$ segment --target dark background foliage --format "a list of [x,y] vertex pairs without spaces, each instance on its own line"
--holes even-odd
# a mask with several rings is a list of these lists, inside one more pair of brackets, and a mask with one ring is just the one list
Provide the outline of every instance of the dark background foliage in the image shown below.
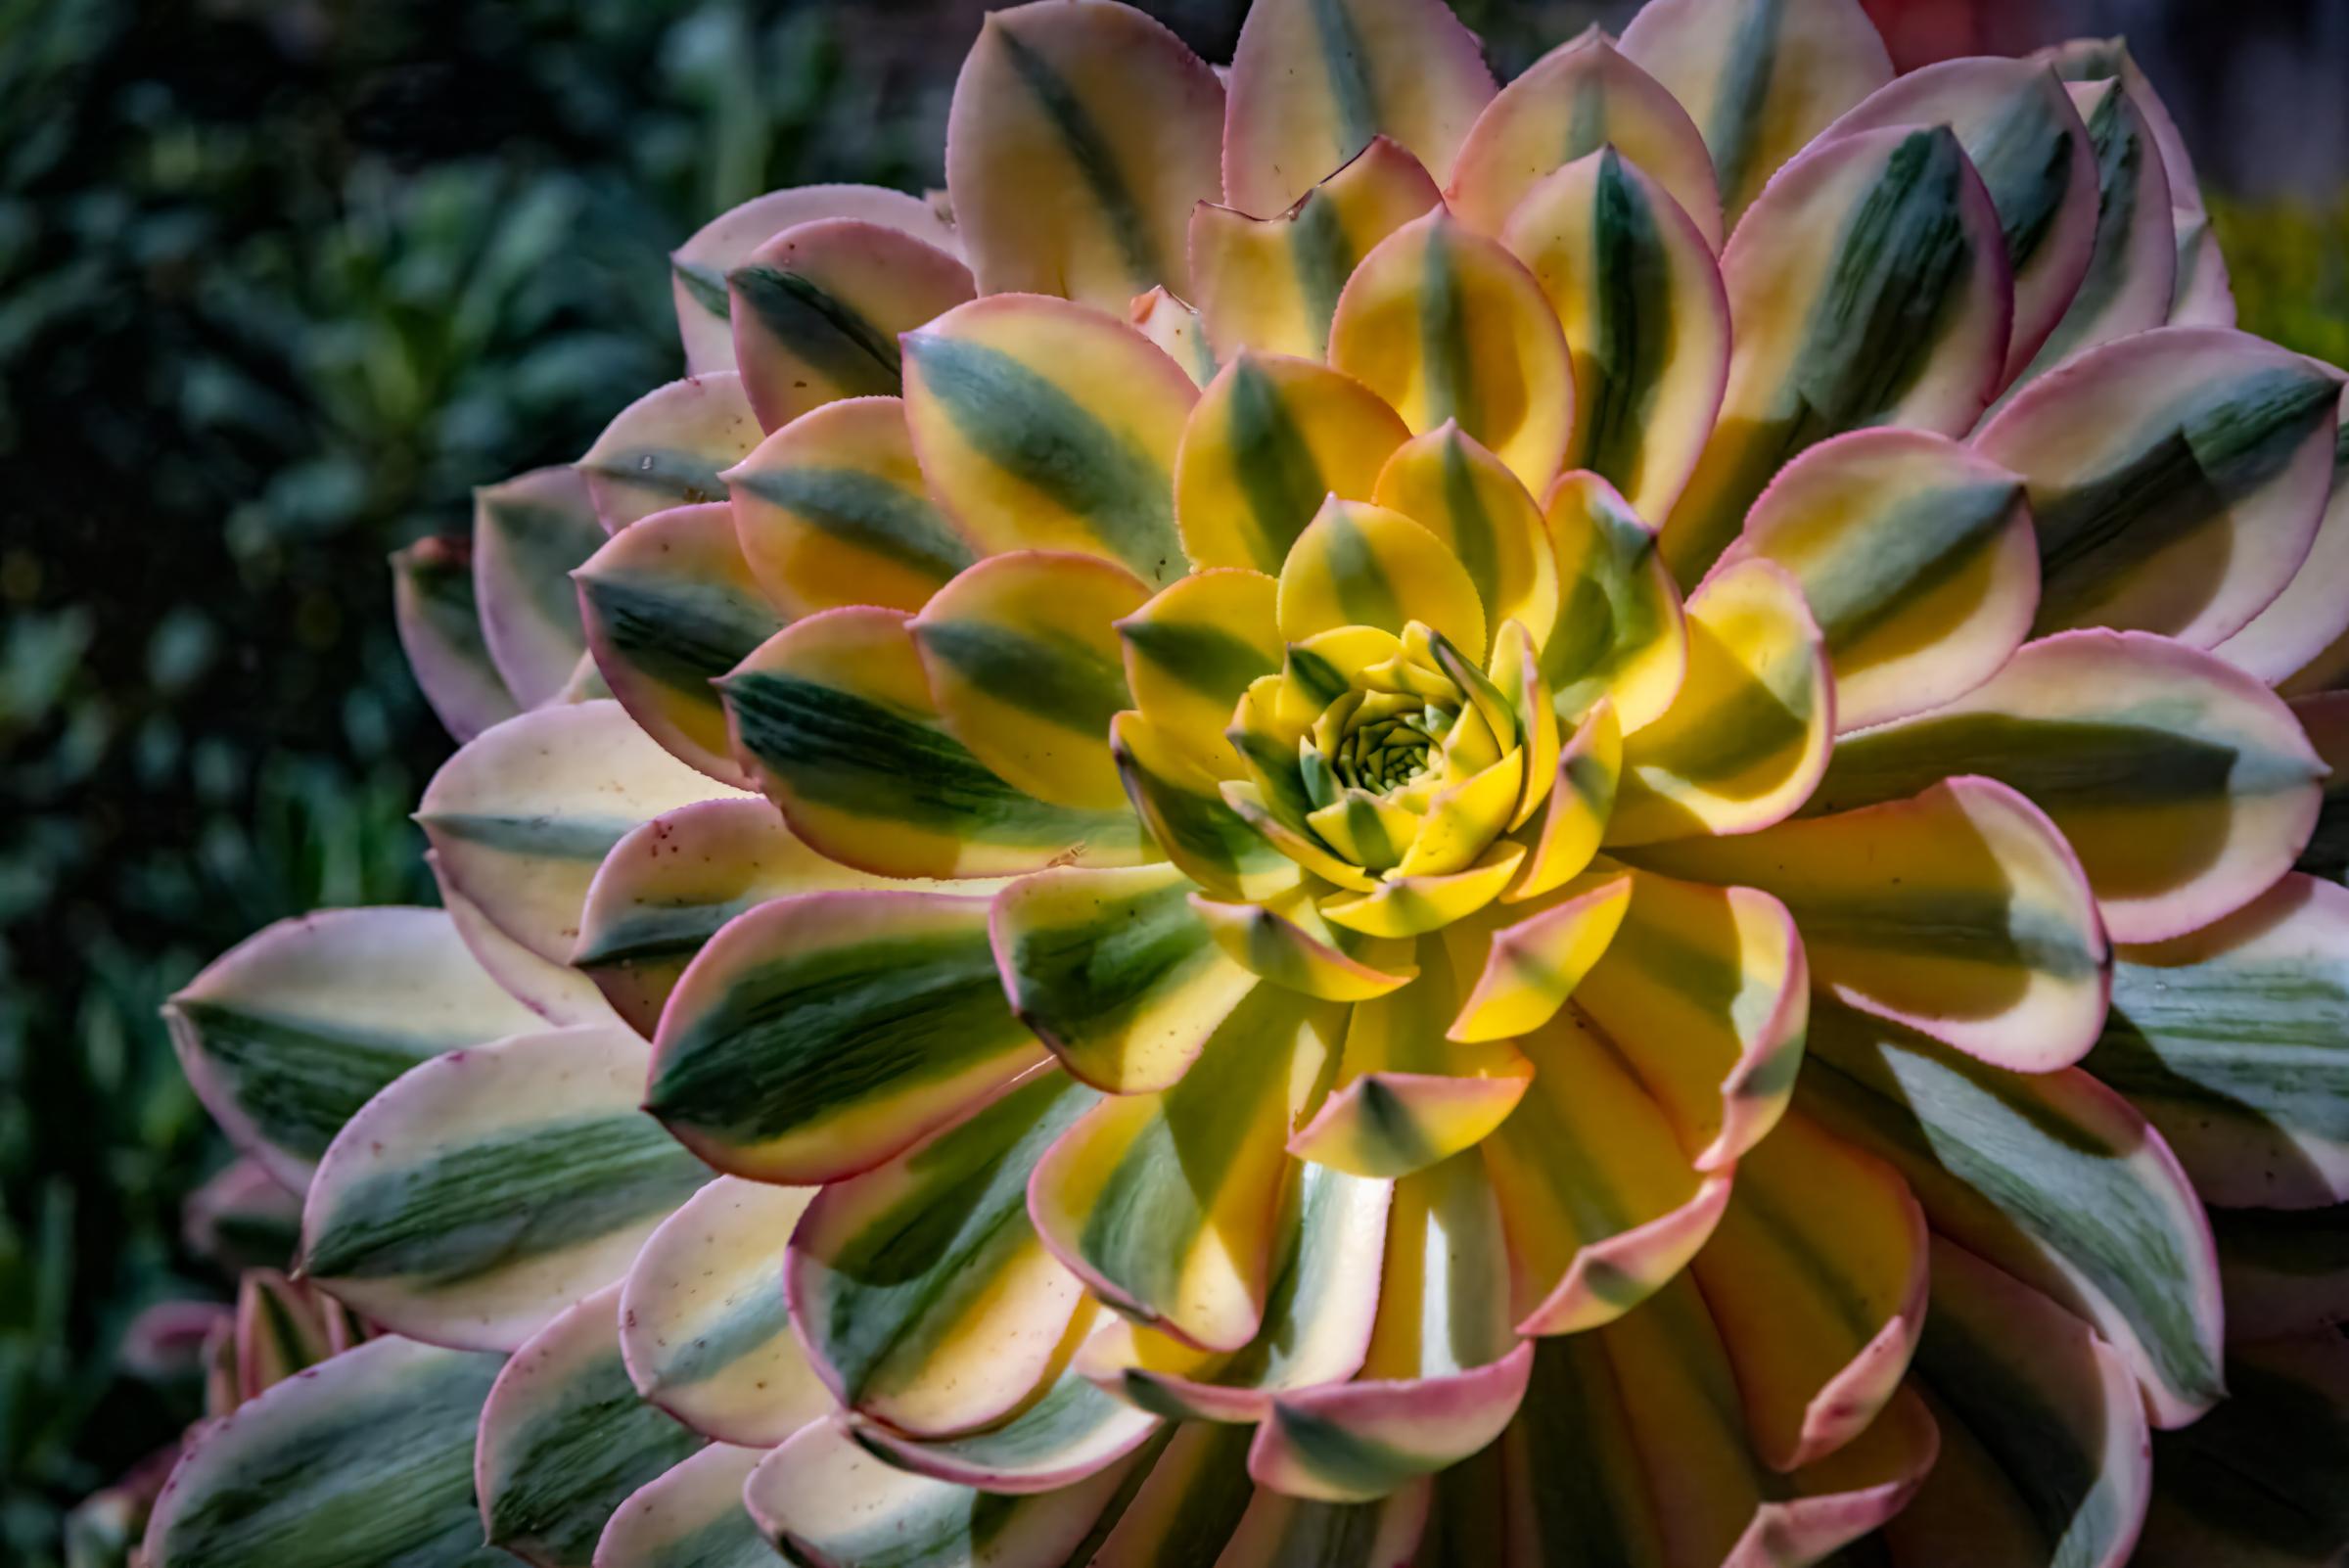
[[[763,189],[826,178],[934,184],[947,88],[982,6],[816,0],[754,7],[699,0],[0,0],[0,1560],[51,1568],[63,1509],[164,1443],[197,1407],[193,1384],[128,1376],[117,1358],[124,1325],[152,1302],[223,1290],[180,1238],[182,1199],[227,1157],[179,1075],[156,1010],[206,959],[268,921],[318,905],[433,899],[407,809],[448,747],[407,676],[392,630],[385,552],[423,533],[462,527],[471,486],[577,453],[619,405],[678,369],[662,254],[708,216]],[[2220,208],[2249,325],[2329,358],[2349,359],[2349,207],[2300,202]],[[1621,4],[1461,4],[1505,71]],[[1222,0],[1152,5],[1210,58],[1227,58],[1240,7]],[[1996,4],[1958,3],[1982,26],[2009,25]]]

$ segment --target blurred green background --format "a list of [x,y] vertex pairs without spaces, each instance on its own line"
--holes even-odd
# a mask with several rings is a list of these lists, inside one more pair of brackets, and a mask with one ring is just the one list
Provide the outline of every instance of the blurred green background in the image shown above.
[[[765,188],[829,178],[934,184],[950,69],[977,25],[976,4],[735,6],[676,0],[344,3],[0,0],[0,1558],[54,1568],[64,1509],[166,1442],[199,1407],[197,1380],[131,1376],[118,1360],[123,1329],[150,1303],[224,1290],[181,1238],[182,1200],[228,1157],[181,1079],[156,1010],[208,957],[268,921],[317,905],[433,899],[407,809],[448,746],[408,678],[392,633],[386,552],[423,533],[462,528],[470,486],[578,453],[619,405],[678,370],[663,254],[709,215]],[[2246,325],[2312,353],[2349,363],[2349,204],[2217,204]],[[1506,70],[1603,8],[1461,5]],[[1235,5],[1152,5],[1212,58],[1228,58]]]

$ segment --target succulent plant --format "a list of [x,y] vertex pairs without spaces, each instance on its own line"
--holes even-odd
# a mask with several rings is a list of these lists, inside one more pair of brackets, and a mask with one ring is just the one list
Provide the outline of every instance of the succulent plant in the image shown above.
[[154,1513],[150,1565],[384,1563],[1005,1565],[2050,1563],[2327,1561],[2341,1549],[2349,1275],[2333,1263],[2349,1180],[2349,904],[2327,765],[2349,755],[2349,520],[2337,372],[2239,333],[2186,154],[2150,87],[2116,44],[1893,72],[1856,0],[1653,0],[1619,39],[1586,33],[1497,89],[1473,39],[1435,0],[1259,0],[1222,73],[1128,6],[1050,0],[990,15],[954,90],[943,202],[855,186],[782,191],[716,218],[674,256],[688,377],[630,403],[578,463],[484,490],[471,533],[399,558],[401,627],[421,683],[464,744],[420,805],[446,908],[333,910],[256,936],[173,1000],[174,1038],[207,1107],[302,1207],[301,1277],[382,1331],[199,1433]]

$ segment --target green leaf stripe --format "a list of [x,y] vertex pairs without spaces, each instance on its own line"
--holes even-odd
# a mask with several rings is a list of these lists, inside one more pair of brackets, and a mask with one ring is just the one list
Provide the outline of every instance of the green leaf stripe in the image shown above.
[[387,1336],[345,1352],[305,1377],[279,1384],[222,1423],[200,1432],[158,1506],[152,1535],[157,1568],[348,1568],[362,1543],[365,1562],[383,1568],[495,1568],[512,1560],[484,1545],[472,1483],[476,1422],[504,1358],[441,1350]]
[[1276,575],[1297,535],[1313,517],[1329,488],[1305,438],[1274,383],[1252,357],[1243,355],[1232,364],[1227,437],[1232,464],[1251,511],[1251,546],[1258,569]]
[[1195,886],[1180,874],[1169,874],[1154,887],[1125,898],[1100,899],[1077,921],[1055,926],[1017,922],[1003,957],[1015,1008],[1047,1040],[1082,1042],[1119,1035],[1202,969],[1224,961],[1208,928],[1187,900]]
[[308,1273],[324,1279],[415,1276],[443,1287],[578,1244],[673,1209],[709,1179],[709,1173],[649,1117],[632,1112],[550,1120],[445,1147],[404,1167],[374,1173],[341,1191],[311,1224],[304,1261]]
[[1100,1097],[1058,1071],[1045,1071],[892,1166],[827,1189],[819,1204],[856,1206],[866,1183],[885,1183],[880,1208],[856,1215],[856,1228],[818,1258],[796,1250],[791,1261],[793,1305],[816,1360],[832,1372],[845,1402],[854,1404],[891,1366],[919,1366],[967,1311],[995,1287],[1000,1269],[1035,1239],[1025,1198],[1029,1177],[1041,1154]]
[[1121,252],[1136,294],[1144,293],[1168,276],[1136,195],[1119,164],[1116,153],[1070,83],[1039,53],[1019,38],[1014,28],[1002,27],[996,33],[1015,71],[1049,123],[1102,215]]
[[747,751],[793,793],[815,804],[869,820],[900,822],[991,845],[1051,847],[1097,835],[1131,834],[1130,820],[1124,812],[1087,810],[1040,802],[1000,779],[944,732],[839,688],[772,671],[750,671],[729,677],[719,684]]
[[726,972],[722,991],[683,1015],[683,1029],[664,1037],[647,1096],[647,1108],[668,1123],[692,1127],[733,1142],[758,1142],[804,1130],[926,1083],[951,1079],[990,1058],[1035,1048],[1004,998],[988,937],[986,901],[970,899],[968,918],[948,928],[924,920],[906,934],[844,945],[796,946]]
[[871,321],[852,305],[806,275],[765,264],[738,268],[726,277],[731,289],[742,297],[761,330],[790,354],[831,382],[843,396],[898,394],[903,384],[900,350],[895,336]]
[[716,698],[709,683],[731,669],[782,626],[781,619],[766,601],[714,584],[697,583],[676,577],[629,577],[609,575],[579,577],[579,588],[600,623],[614,655],[665,686],[714,706]]
[[[1621,158],[1610,145],[1602,151],[1594,197],[1592,296],[1595,335],[1589,353],[1594,381],[1587,390],[1589,405],[1581,418],[1586,432],[1580,463],[1622,488],[1637,479],[1649,418],[1673,352],[1675,336],[1670,261],[1654,211],[1644,192],[1626,174]],[[1488,580],[1471,570],[1481,586]]]
[[606,453],[595,463],[582,462],[579,467],[595,476],[648,494],[668,498],[669,505],[699,504],[726,500],[726,485],[719,476],[722,468],[703,453],[664,447],[627,447]]
[[1163,583],[1183,560],[1173,514],[1171,477],[1152,457],[1102,423],[1063,388],[1002,349],[962,338],[923,332],[905,340],[926,389],[960,434],[985,458],[1082,522],[1113,555],[1148,581]]
[[438,1039],[389,1030],[355,1031],[323,1020],[278,1019],[235,1005],[187,1000],[171,1008],[176,1034],[205,1058],[209,1072],[267,1142],[302,1159],[316,1160],[348,1118],[387,1084],[420,1061],[456,1045],[480,1041]]
[[1279,665],[1249,640],[1209,624],[1162,620],[1128,621],[1119,627],[1123,640],[1157,669],[1193,690],[1220,700],[1240,692],[1260,676],[1277,672]]
[[925,653],[943,660],[979,690],[1006,705],[1088,741],[1105,742],[1112,717],[1132,705],[1121,662],[1065,633],[1031,634],[980,620],[922,620],[915,633]]
[[1803,579],[1804,594],[1831,652],[1844,650],[1909,612],[1919,600],[1973,564],[2004,528],[2024,491],[2020,481],[1938,486],[1914,491],[1875,526],[1848,536],[1853,548],[1808,565]]
[[795,466],[743,472],[732,482],[759,498],[793,513],[795,520],[860,550],[945,581],[978,559],[967,543],[946,523],[923,493],[898,487],[878,476],[853,468]]

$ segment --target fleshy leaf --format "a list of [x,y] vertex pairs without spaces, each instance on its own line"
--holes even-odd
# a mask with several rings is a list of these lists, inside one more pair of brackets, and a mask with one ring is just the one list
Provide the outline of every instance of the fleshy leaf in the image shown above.
[[1609,145],[1536,183],[1498,230],[1502,241],[1533,272],[1560,321],[1573,356],[1575,425],[1565,461],[1618,484],[1641,517],[1665,518],[1697,465],[1724,392],[1730,352],[1729,309],[1715,258],[1699,227],[1643,169]]
[[2004,1068],[2030,1073],[2070,1065],[2087,1053],[2103,1026],[2111,954],[2087,878],[2053,823],[2022,795],[1990,779],[1958,776],[1909,800],[1788,823],[1750,836],[1667,846],[1634,855],[1638,863],[1686,878],[1755,886],[1783,901],[1799,925],[1816,984],[1852,1006],[1892,1018]]
[[1323,176],[1354,159],[1376,136],[1386,136],[1415,157],[1441,185],[1460,143],[1496,89],[1476,39],[1440,0],[1263,0],[1250,8],[1235,49],[1222,144],[1225,198],[1240,210],[1266,217],[1284,211]]
[[1121,313],[1130,298],[1162,283],[1181,296],[1190,293],[1184,240],[1193,206],[1221,194],[1217,159],[1225,93],[1214,72],[1168,29],[1137,9],[1102,0],[1018,6],[990,14],[958,76],[947,125],[946,180],[955,221],[982,293],[1047,292]]
[[1623,775],[1605,838],[1609,845],[1635,845],[1694,836],[1748,833],[1768,827],[1802,807],[1828,764],[1834,726],[1833,685],[1825,643],[1795,578],[1773,563],[1757,559],[1735,562],[1713,576],[1687,604],[1687,672],[1672,705],[1659,718],[1625,739]]
[[2339,373],[2257,339],[2219,329],[2176,328],[2143,333],[2083,355],[2026,390],[1984,429],[1975,443],[1983,455],[2025,479],[2040,540],[2043,587],[2036,631],[2095,625],[2159,632],[2206,649],[2233,635],[2278,596],[2309,554],[2329,491],[2341,383]]
[[1579,471],[1562,476],[1544,499],[1544,515],[1560,576],[1560,616],[1542,643],[1541,669],[1562,720],[1586,720],[1601,698],[1610,700],[1623,734],[1642,728],[1660,716],[1678,696],[1686,674],[1689,648],[1681,596],[1659,555],[1655,533],[1602,478]]
[[[1682,588],[1694,585],[1733,537],[1753,500],[1787,460],[1820,439],[1865,426],[1896,423],[1958,437],[1971,428],[1997,387],[2008,337],[2012,289],[1997,213],[1953,131],[1940,126],[1862,131],[1819,143],[1773,179],[1721,260],[1735,344],[1719,422],[1690,482],[1662,529],[1662,551]],[[1756,16],[1810,7],[1741,0],[1740,9]],[[1858,0],[1817,0],[1855,11]]]
[[1279,1213],[1291,1167],[1282,1145],[1336,1050],[1344,1010],[1277,988],[1262,987],[1232,1010],[1180,1082],[1161,1092],[1112,1096],[1095,1107],[1046,1153],[1030,1184],[1029,1208],[1046,1244],[1103,1299],[1128,1316],[1210,1350],[1239,1351],[1258,1335],[1268,1290]]
[[520,711],[491,659],[481,623],[474,581],[471,541],[464,536],[426,536],[392,555],[395,625],[410,670],[441,724],[459,744]]
[[303,1271],[362,1314],[396,1330],[469,1348],[513,1349],[582,1296],[622,1276],[646,1235],[709,1179],[709,1173],[637,1108],[648,1054],[642,1040],[616,1026],[529,1035],[436,1058],[406,1074],[353,1118],[321,1161],[303,1209]]
[[2341,1109],[2349,1088],[2349,889],[2296,873],[2286,876],[2250,904],[2199,931],[2152,945],[2122,949],[2114,972],[2111,1021],[2085,1066],[2129,1098],[2170,1140],[2205,1201],[2214,1205],[2301,1209],[2349,1201],[2349,1120]]
[[1725,1170],[1769,1132],[1783,1111],[1801,1064],[1809,1005],[1809,970],[1800,933],[1783,904],[1753,888],[1713,888],[1640,872],[1634,875],[1633,900],[1605,952],[1577,988],[1572,1006],[1598,1028],[1662,1109],[1687,1158],[1701,1171]]
[[415,1064],[441,1053],[540,1028],[539,1017],[496,984],[474,959],[445,911],[420,908],[381,907],[319,911],[266,928],[217,959],[170,999],[163,1011],[184,1073],[214,1121],[279,1181],[299,1191],[333,1137],[373,1094]]
[[735,355],[747,399],[764,431],[772,433],[813,407],[841,398],[898,394],[903,385],[898,336],[975,297],[971,274],[959,259],[896,228],[854,219],[827,219],[794,226],[761,245],[727,276]]
[[2115,942],[2152,942],[2208,924],[2249,901],[2293,864],[2319,810],[2321,763],[2286,707],[2246,674],[2179,643],[2142,633],[2083,630],[2027,644],[1995,678],[1950,705],[1842,740],[1808,809],[1827,813],[1911,795],[1952,774],[1980,773],[2011,785],[2047,812],[2079,857]]
[[760,441],[760,431],[738,374],[728,370],[669,383],[640,397],[615,417],[578,461],[596,511],[608,530],[617,531],[638,519],[675,506],[720,501],[727,497],[721,474],[749,454]]
[[1569,1011],[1521,1042],[1532,1065],[1532,1083],[1510,1117],[1482,1145],[1500,1205],[1513,1271],[1512,1307],[1519,1334],[1572,1334],[1612,1321],[1650,1296],[1681,1270],[1710,1235],[1730,1193],[1729,1176],[1697,1172],[1665,1112],[1607,1041],[1580,1014]]
[[1241,898],[1269,897],[1295,886],[1300,879],[1297,864],[1275,847],[1259,825],[1230,804],[1225,792],[1241,786],[1223,784],[1176,738],[1134,711],[1113,720],[1110,746],[1128,798],[1160,851],[1186,875],[1207,888]]
[[1460,963],[1462,981],[1473,966],[1478,974],[1447,1035],[1452,1039],[1472,1041],[1521,1037],[1548,1021],[1606,950],[1628,907],[1632,890],[1628,875],[1576,878],[1531,907],[1521,903],[1477,924],[1493,924],[1488,945],[1472,925],[1446,927],[1446,939],[1459,958],[1482,957],[1476,964]]
[[1177,580],[1117,624],[1128,685],[1140,712],[1157,729],[1178,741],[1211,772],[1233,778],[1241,773],[1239,759],[1224,734],[1240,697],[1252,681],[1281,669],[1284,650],[1276,628],[1276,581],[1261,574],[1237,569],[1208,569]]
[[1343,1561],[1358,1553],[1360,1561],[1374,1563],[1408,1563],[1427,1520],[1430,1487],[1418,1481],[1373,1502],[1329,1502],[1296,1499],[1261,1486],[1214,1568],[1287,1568],[1290,1564]]
[[2306,558],[2282,590],[2247,623],[2213,649],[2220,657],[2275,686],[2296,681],[2303,671],[2311,671],[2319,682],[2337,681],[2343,649],[2349,649],[2349,596],[2336,590],[2349,576],[2349,424],[2344,424],[2335,437],[2330,496]]
[[791,1331],[782,1286],[782,1263],[790,1232],[813,1196],[812,1191],[720,1176],[704,1187],[649,1236],[620,1293],[619,1344],[637,1394],[696,1431],[722,1442],[763,1447],[781,1442],[808,1421],[828,1412],[832,1403]]
[[643,1103],[680,1141],[715,1168],[761,1181],[834,1181],[887,1161],[926,1134],[957,1120],[1043,1059],[1042,1048],[1005,1006],[988,941],[988,900],[945,894],[873,889],[805,894],[764,903],[727,924],[693,960],[662,1015]]
[[1926,1309],[1927,1236],[1924,1219],[1899,1174],[1799,1116],[1791,1116],[1740,1162],[1728,1206],[1692,1267],[1735,1372],[1756,1455],[1776,1471],[1789,1472],[1832,1453],[1860,1436],[1893,1399],[1910,1360]]
[[933,502],[915,456],[901,399],[872,396],[826,404],[766,438],[743,462],[721,475],[731,495],[739,542],[751,571],[774,603],[795,616],[856,604],[918,611],[936,589],[979,558],[979,553]]
[[2041,63],[1985,56],[1942,61],[1895,78],[1834,123],[1826,134],[1898,126],[1951,125],[1983,181],[1998,214],[2014,282],[2014,318],[2004,377],[2010,381],[2030,362],[2080,293],[2099,230],[2098,151],[2063,84]]
[[1178,365],[1128,324],[1097,311],[1038,295],[988,298],[958,308],[905,338],[907,420],[930,490],[982,551],[1039,548],[1083,550],[1119,562],[1156,588],[1187,571],[1174,524],[1171,476],[1182,428],[1200,392]]
[[771,639],[720,683],[741,759],[756,769],[765,790],[803,840],[827,856],[882,876],[963,877],[1015,874],[1056,862],[1129,864],[1148,856],[1142,827],[1128,809],[1077,809],[1038,801],[992,773],[946,731],[931,696],[919,654],[902,612],[850,607],[808,617]]
[[1477,119],[1460,150],[1446,199],[1460,219],[1483,232],[1497,234],[1528,193],[1553,171],[1609,146],[1662,188],[1694,224],[1708,251],[1718,252],[1724,233],[1713,163],[1703,137],[1676,98],[1595,27],[1553,49],[1506,86]]
[[761,1450],[712,1444],[636,1491],[614,1511],[596,1547],[595,1568],[769,1568],[775,1553],[745,1507],[743,1487],[764,1454]]
[[598,669],[615,697],[645,731],[680,760],[722,782],[747,787],[752,781],[728,751],[727,721],[714,682],[783,626],[785,619],[766,598],[738,546],[731,507],[715,503],[680,508],[643,518],[605,543],[576,574],[578,606]]
[[1205,388],[1219,371],[1219,363],[1199,310],[1173,295],[1163,285],[1135,298],[1128,309],[1130,324],[1183,368],[1195,385]]
[[1292,1496],[1341,1502],[1373,1500],[1486,1448],[1510,1420],[1524,1392],[1535,1347],[1517,1341],[1508,1323],[1508,1264],[1499,1211],[1478,1156],[1466,1152],[1399,1181],[1379,1283],[1382,1306],[1359,1379],[1290,1392],[1276,1399],[1250,1451],[1250,1472],[1264,1485]]
[[1475,233],[1440,208],[1393,232],[1363,256],[1340,295],[1330,327],[1328,362],[1363,383],[1393,406],[1413,432],[1425,434],[1450,421],[1500,458],[1529,489],[1542,490],[1556,474],[1571,438],[1575,384],[1564,335],[1540,284],[1498,242]]
[[836,1568],[898,1568],[927,1561],[971,1563],[978,1568],[1062,1568],[1126,1484],[1125,1471],[1113,1465],[1064,1490],[1027,1497],[1006,1497],[912,1474],[867,1453],[839,1424],[815,1422],[762,1459],[744,1487],[743,1499],[768,1539],[794,1560]]
[[2150,1490],[2146,1428],[2138,1391],[2121,1361],[2089,1328],[2050,1300],[1947,1239],[1935,1238],[1931,1260],[1932,1295],[1912,1375],[1944,1433],[1941,1458],[1915,1499],[1886,1529],[1891,1561],[1927,1567],[1963,1561],[2078,1563],[2084,1568],[2116,1568],[2130,1557]]
[[475,959],[499,986],[551,1026],[615,1023],[618,1014],[588,975],[541,955],[501,931],[473,899],[450,882],[437,853],[428,851],[424,858],[434,875],[443,905]]
[[1332,494],[1349,501],[1370,501],[1383,465],[1410,434],[1388,404],[1354,379],[1313,361],[1241,349],[1232,356],[1203,393],[1185,429],[1174,471],[1175,512],[1187,556],[1202,567],[1244,567],[1277,575],[1294,541]]
[[1086,554],[1036,550],[995,555],[964,571],[937,593],[908,624],[943,726],[985,766],[1018,790],[1049,803],[1083,809],[1115,809],[1126,798],[1108,745],[1111,720],[1131,706],[1116,623],[1140,608],[1149,595],[1141,583],[1117,564]]
[[1256,977],[1226,956],[1187,899],[1196,886],[1182,871],[1164,865],[1127,869],[1052,868],[1022,879],[995,896],[989,924],[1010,1007],[1050,1046],[1073,1076],[1114,1094],[1166,1090],[1176,1082],[1231,1010],[1257,986]]
[[348,1561],[356,1538],[379,1562],[405,1561],[440,1568],[495,1568],[505,1555],[484,1545],[473,1484],[476,1422],[503,1359],[444,1350],[389,1335],[344,1353],[305,1376],[276,1386],[226,1418],[198,1430],[156,1504],[145,1538],[145,1557],[158,1568],[340,1568]]
[[1082,1283],[1043,1247],[1028,1218],[1027,1186],[1037,1160],[1100,1097],[1052,1066],[1034,1073],[966,1120],[861,1176],[825,1186],[795,1231],[784,1272],[791,1317],[816,1370],[842,1403],[910,1433],[951,1434],[981,1428],[1021,1408],[1059,1370],[1083,1293]]
[[790,188],[755,198],[714,218],[671,254],[671,285],[689,374],[699,375],[735,368],[726,275],[774,235],[794,226],[822,219],[854,219],[888,226],[949,254],[957,254],[957,240],[939,212],[919,197],[869,185],[834,184]]
[[2027,1076],[1986,1066],[1898,1026],[1824,1003],[1815,1007],[1798,1106],[1846,1139],[1891,1163],[1907,1177],[1936,1232],[1996,1264],[2082,1315],[2130,1363],[2157,1425],[2188,1421],[2220,1397],[2221,1302],[2215,1258],[2201,1204],[2166,1143],[2128,1103],[2077,1068]]
[[1342,290],[1360,259],[1387,236],[1439,205],[1439,189],[1416,158],[1382,135],[1281,211],[1256,217],[1231,207],[1203,203],[1191,219],[1190,246],[1203,323],[1218,358],[1228,359],[1244,348],[1319,360],[1326,354],[1330,323]]
[[1325,504],[1289,552],[1278,578],[1277,624],[1283,639],[1300,644],[1317,633],[1349,626],[1369,626],[1399,635],[1416,621],[1481,661],[1489,625],[1473,579],[1458,556],[1427,528],[1389,508],[1334,499]]
[[516,1351],[498,1377],[482,1411],[475,1473],[485,1539],[541,1568],[591,1568],[606,1522],[628,1497],[701,1449],[704,1440],[636,1397],[619,1347],[620,1285],[614,1284],[571,1307]]
[[1820,628],[1834,671],[1836,728],[1846,732],[1911,715],[1962,695],[1998,672],[2026,637],[2039,600],[2038,549],[2021,479],[1946,438],[1923,432],[1882,428],[1821,441],[1786,467],[1759,498],[1730,556],[1769,558],[1794,575]]
[[660,813],[699,801],[744,797],[668,755],[615,701],[601,700],[533,711],[486,731],[443,764],[425,791],[417,812],[445,881],[470,900],[503,933],[546,960],[562,965],[572,955],[589,884],[605,854],[627,832]]
[[2230,1345],[2327,1329],[2349,1319],[2349,1204],[2325,1208],[2301,1210],[2215,1210],[2211,1213],[2226,1302],[2226,1327]]
[[566,466],[540,470],[475,491],[473,541],[474,594],[488,656],[519,707],[529,710],[554,699],[561,692],[585,650],[578,601],[569,586],[569,575],[606,541],[581,472]]
[[[1453,423],[1448,422],[1397,448],[1379,474],[1372,500],[1406,516],[1434,534],[1465,568],[1484,610],[1487,628],[1497,639],[1507,622],[1517,622],[1529,633],[1555,623],[1559,611],[1556,564],[1540,508],[1506,465]],[[1465,677],[1472,683],[1480,669]]]
[[1623,34],[1623,52],[1670,90],[1702,130],[1719,177],[1721,202],[1731,227],[1773,175],[1836,117],[1892,79],[1892,62],[1859,0],[1649,0]]

